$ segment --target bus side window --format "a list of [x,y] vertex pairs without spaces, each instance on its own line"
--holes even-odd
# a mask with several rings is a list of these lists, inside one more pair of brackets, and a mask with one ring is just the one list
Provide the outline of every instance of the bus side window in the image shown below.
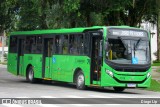
[[76,39],[75,40],[76,35],[72,34],[73,35],[69,35],[69,54],[76,55],[78,54],[77,50],[77,46]]
[[68,35],[63,35],[63,43],[62,48],[63,54],[68,54]]
[[25,53],[30,53],[31,51],[31,50],[30,37],[26,37],[25,49]]
[[84,55],[89,55],[89,40],[90,42],[89,37],[90,35],[88,33],[84,35]]
[[37,36],[36,41],[36,53],[38,53],[38,54],[42,53],[42,36]]
[[76,38],[77,50],[78,55],[83,55],[83,35],[81,34],[75,35]]
[[31,37],[26,37],[25,49],[25,53],[36,53],[36,37],[34,36],[29,36]]
[[17,51],[17,37],[10,37],[10,47],[9,52],[12,53],[16,53]]
[[36,44],[36,36],[32,37],[31,38],[31,45],[32,49],[31,47],[31,53],[36,53],[36,47],[37,49]]
[[57,35],[55,38],[55,54],[62,54],[62,39],[60,35]]

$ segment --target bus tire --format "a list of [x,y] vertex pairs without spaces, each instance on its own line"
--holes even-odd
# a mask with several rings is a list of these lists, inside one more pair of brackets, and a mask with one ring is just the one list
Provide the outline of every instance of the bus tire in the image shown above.
[[27,81],[31,82],[29,83],[33,83],[37,80],[34,78],[34,72],[32,66],[31,66],[27,69],[27,73],[26,77]]
[[85,83],[85,79],[84,75],[81,71],[77,73],[76,78],[76,85],[77,89],[82,90],[84,90],[86,88]]
[[122,92],[126,89],[124,87],[113,87],[116,92]]

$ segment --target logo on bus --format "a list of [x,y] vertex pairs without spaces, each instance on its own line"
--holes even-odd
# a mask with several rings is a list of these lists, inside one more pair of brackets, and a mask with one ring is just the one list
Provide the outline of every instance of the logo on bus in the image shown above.
[[54,56],[52,59],[52,63],[56,63],[56,58]]

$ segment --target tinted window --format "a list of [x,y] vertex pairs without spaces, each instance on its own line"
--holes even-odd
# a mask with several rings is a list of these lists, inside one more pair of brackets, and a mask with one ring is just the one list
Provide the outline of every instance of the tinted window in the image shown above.
[[90,47],[89,49],[90,36],[89,38],[90,35],[88,33],[84,35],[84,55],[89,55],[89,51]]
[[58,54],[64,54],[79,55],[88,55],[89,53],[89,35],[79,34],[70,34],[68,35],[58,35],[56,36],[54,41],[56,41],[52,44],[54,45],[53,53]]
[[89,51],[89,35],[79,34],[72,34],[71,36],[70,34],[69,41],[69,53],[75,55],[88,55]]
[[63,40],[62,49],[62,53],[64,54],[68,54],[68,35],[62,35]]
[[35,47],[35,37],[33,37],[29,36],[31,37],[26,37],[25,49],[25,53],[31,53],[36,50]]
[[62,54],[62,37],[59,35],[58,34],[55,38],[55,54]]
[[10,53],[16,53],[17,51],[17,37],[10,37],[10,51],[9,49]]
[[69,54],[78,55],[77,45],[76,36],[73,34],[69,36]]
[[35,54],[42,53],[42,37],[40,36],[30,36],[25,38],[27,39],[24,41],[26,41],[25,44],[25,53],[31,53]]
[[42,36],[37,36],[36,39],[36,53],[42,53]]
[[79,55],[83,55],[84,53],[84,40],[82,39],[84,39],[82,34],[80,34],[76,35],[77,46],[78,54]]

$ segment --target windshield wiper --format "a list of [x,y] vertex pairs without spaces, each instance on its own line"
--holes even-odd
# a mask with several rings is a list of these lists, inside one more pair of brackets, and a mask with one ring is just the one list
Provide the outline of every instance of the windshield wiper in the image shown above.
[[139,44],[142,40],[142,38],[139,38],[135,46],[135,50],[137,50],[137,48],[139,45]]
[[127,49],[128,45],[126,45],[123,38],[122,37],[118,37],[122,42],[125,48]]

